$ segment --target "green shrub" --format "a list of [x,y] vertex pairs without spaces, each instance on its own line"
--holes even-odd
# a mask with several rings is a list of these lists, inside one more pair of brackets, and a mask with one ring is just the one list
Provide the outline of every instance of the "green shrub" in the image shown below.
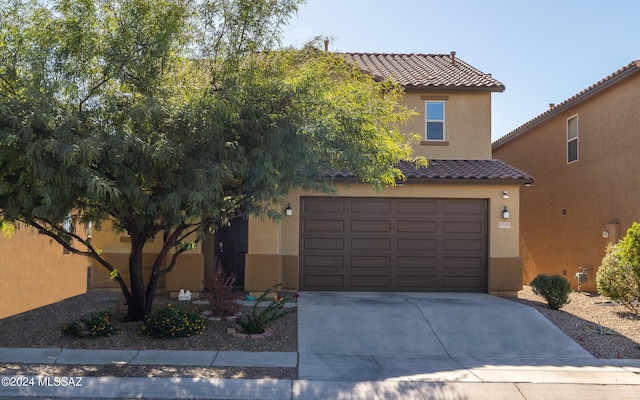
[[150,314],[139,332],[157,338],[170,338],[187,337],[200,334],[204,332],[205,326],[204,318],[194,311],[175,308],[170,304],[157,309]]
[[559,275],[547,276],[549,275],[540,274],[531,281],[530,285],[534,292],[545,299],[550,309],[557,310],[569,302],[569,295],[571,291],[571,286],[569,281],[565,278]]
[[601,265],[596,274],[596,281],[598,293],[611,299],[618,302],[631,311],[638,314],[638,298],[640,298],[640,281],[634,273],[632,266],[622,255],[622,250],[619,245],[610,244],[606,249]]
[[640,223],[634,222],[627,232],[624,238],[620,241],[618,245],[620,249],[620,259],[629,264],[632,272],[636,279],[640,281]]
[[90,337],[107,337],[122,333],[122,330],[116,327],[111,324],[111,315],[107,312],[94,312],[89,317],[74,321],[68,324],[63,327],[63,332],[68,335],[75,338]]
[[243,329],[246,334],[260,334],[264,332],[269,324],[287,315],[287,312],[283,311],[284,304],[287,302],[287,299],[276,295],[270,304],[262,309],[259,308],[259,303],[274,290],[282,284],[276,284],[271,288],[264,292],[256,301],[250,313],[240,318],[238,323]]

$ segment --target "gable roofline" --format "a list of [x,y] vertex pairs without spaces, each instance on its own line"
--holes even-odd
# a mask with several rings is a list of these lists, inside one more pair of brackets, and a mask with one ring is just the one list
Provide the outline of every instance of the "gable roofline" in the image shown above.
[[635,60],[601,80],[559,104],[553,107],[498,139],[491,144],[493,150],[523,134],[532,128],[577,105],[605,90],[619,83],[629,77],[640,71],[640,60]]
[[389,79],[401,85],[406,89],[475,90],[501,92],[505,90],[505,86],[489,74],[483,72],[458,58],[455,52],[448,54],[392,53],[361,53],[345,52],[333,54],[343,57],[349,63],[356,66],[364,73],[368,74],[378,81]]

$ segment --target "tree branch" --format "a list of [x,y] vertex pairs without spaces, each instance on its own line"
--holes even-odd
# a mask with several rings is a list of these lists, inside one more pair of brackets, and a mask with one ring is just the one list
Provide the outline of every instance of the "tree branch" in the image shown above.
[[81,114],[82,108],[84,103],[89,100],[89,99],[94,93],[99,88],[110,80],[111,78],[107,76],[104,77],[104,78],[89,90],[87,95],[80,101],[78,106],[78,110]]
[[16,94],[12,84],[2,75],[0,75],[0,79],[7,87],[11,93],[11,94],[15,95]]

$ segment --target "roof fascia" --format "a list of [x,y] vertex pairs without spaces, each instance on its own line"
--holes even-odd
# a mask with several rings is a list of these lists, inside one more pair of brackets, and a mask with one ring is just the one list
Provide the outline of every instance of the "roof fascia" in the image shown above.
[[432,85],[402,85],[405,89],[405,91],[435,90],[442,91],[471,91],[476,92],[480,91],[491,92],[504,92],[505,88],[504,86],[497,87],[481,86],[448,86],[444,85],[440,86]]
[[529,121],[525,124],[492,143],[492,149],[496,149],[523,134],[529,130],[558,115],[585,101],[624,80],[634,74],[640,71],[640,61],[634,61],[628,65],[628,68],[598,84],[586,89],[580,94],[566,100],[555,107]]

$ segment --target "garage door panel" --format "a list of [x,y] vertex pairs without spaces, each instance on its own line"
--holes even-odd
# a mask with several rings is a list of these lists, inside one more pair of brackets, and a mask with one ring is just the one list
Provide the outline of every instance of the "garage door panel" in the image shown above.
[[[347,198],[330,198],[302,197],[301,201],[300,236],[300,290],[373,291],[459,291],[486,292],[488,248],[487,229],[487,201],[463,199]],[[323,202],[340,204],[327,206]],[[308,208],[306,203],[311,200],[313,204]]]
[[448,234],[466,234],[464,233],[473,234],[482,234],[485,229],[483,221],[477,220],[479,221],[443,221],[443,233]]
[[391,256],[352,256],[350,260],[351,262],[350,264],[352,268],[384,268],[386,269],[391,268]]
[[399,255],[397,258],[397,268],[419,268],[423,269],[430,268],[436,268],[438,264],[438,257],[434,256],[412,256]]
[[427,221],[405,220],[397,220],[397,233],[437,233],[437,221]]
[[350,210],[352,214],[389,214],[391,211],[392,202],[390,200],[382,199],[367,199],[363,200],[353,199],[351,202]]
[[438,213],[438,201],[434,200],[428,200],[424,199],[412,200],[408,199],[398,203],[397,208],[399,214],[410,214],[414,216],[427,215],[432,215]]
[[344,220],[331,220],[309,219],[305,219],[303,226],[303,232],[323,232],[344,233]]
[[328,201],[324,198],[308,198],[303,202],[303,206],[301,208],[302,212],[311,214],[312,213],[330,214],[333,213],[344,213],[345,209],[344,202],[339,199],[331,199],[335,201]]
[[402,276],[397,278],[397,286],[398,290],[420,289],[421,290],[433,290],[437,289],[438,285],[437,278],[434,276]]
[[344,256],[317,255],[306,255],[301,258],[304,267],[315,268],[320,267],[343,268],[344,266]]
[[303,283],[306,288],[314,288],[318,290],[343,290],[344,286],[344,275],[307,274],[303,278]]
[[442,281],[442,285],[444,289],[451,290],[463,291],[465,289],[473,290],[477,290],[478,287],[483,285],[484,281],[483,277],[457,276],[444,276]]
[[369,237],[367,238],[351,238],[350,242],[352,251],[375,250],[390,250],[392,242],[390,238],[377,238]]
[[389,233],[391,229],[391,221],[387,220],[351,220],[351,232],[376,232]]
[[443,259],[443,266],[449,269],[453,268],[466,269],[470,269],[483,270],[484,266],[484,259],[481,257],[464,257],[448,256],[444,256]]
[[481,252],[485,243],[483,239],[461,239],[445,238],[443,241],[443,251],[469,252]]
[[407,238],[403,237],[401,238],[397,238],[397,249],[401,251],[413,251],[417,250],[421,252],[432,251],[436,251],[438,244],[437,239],[433,238]]
[[351,286],[354,288],[376,288],[383,289],[391,287],[391,278],[387,275],[382,276],[370,275],[363,275],[365,276],[357,275],[351,275]]

